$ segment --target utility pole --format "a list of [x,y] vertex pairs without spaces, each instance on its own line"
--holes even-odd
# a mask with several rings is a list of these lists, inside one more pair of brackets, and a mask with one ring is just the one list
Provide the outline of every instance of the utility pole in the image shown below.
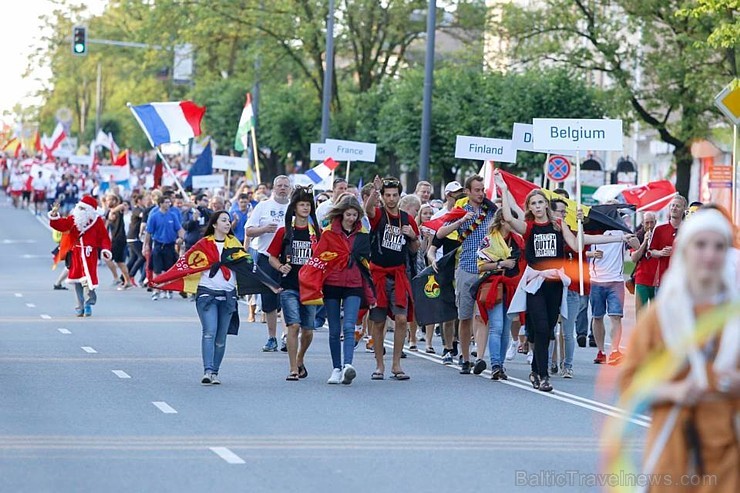
[[95,132],[95,138],[97,138],[98,133],[101,127],[101,118],[102,110],[101,106],[102,102],[102,67],[100,62],[98,62],[97,67],[96,97],[96,109]]
[[325,58],[326,56],[323,86],[322,109],[321,136],[321,142],[325,142],[329,135],[330,113],[330,105],[332,93],[333,68],[334,60],[334,38],[333,34],[334,28],[334,0],[329,0],[329,8],[327,20],[326,47]]
[[429,0],[427,19],[427,36],[425,64],[425,74],[423,94],[423,103],[421,133],[419,168],[419,180],[429,180],[430,145],[432,112],[432,96],[434,81],[433,76],[434,68],[435,46],[436,14],[436,0]]

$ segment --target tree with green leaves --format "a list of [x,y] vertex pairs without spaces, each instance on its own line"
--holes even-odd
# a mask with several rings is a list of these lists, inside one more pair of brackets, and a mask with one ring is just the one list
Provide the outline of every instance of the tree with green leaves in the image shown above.
[[677,15],[678,11],[691,3],[684,0],[543,0],[527,7],[505,5],[499,29],[510,42],[513,63],[528,66],[538,66],[544,63],[571,67],[585,75],[603,77],[607,86],[614,89],[612,103],[614,112],[626,118],[637,118],[656,130],[662,140],[674,147],[673,155],[676,167],[676,189],[684,195],[688,194],[692,162],[691,143],[707,136],[711,125],[719,120],[719,115],[712,103],[712,98],[727,81],[737,76],[737,44],[728,50],[717,50],[703,43],[717,26],[716,19]]

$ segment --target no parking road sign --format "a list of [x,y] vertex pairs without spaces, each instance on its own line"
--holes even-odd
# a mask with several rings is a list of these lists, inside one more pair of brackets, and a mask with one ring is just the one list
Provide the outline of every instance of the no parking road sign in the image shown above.
[[553,182],[562,182],[567,179],[571,172],[571,163],[567,158],[561,155],[553,155],[548,159],[546,176]]

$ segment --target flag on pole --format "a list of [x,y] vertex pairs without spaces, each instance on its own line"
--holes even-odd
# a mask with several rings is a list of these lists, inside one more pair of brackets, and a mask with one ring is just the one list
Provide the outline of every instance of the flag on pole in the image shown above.
[[102,130],[99,130],[94,142],[96,147],[102,147],[110,150],[110,140],[108,135]]
[[211,148],[211,143],[210,140],[200,155],[192,166],[184,182],[184,187],[192,187],[192,176],[210,175],[213,174],[213,156]]
[[44,150],[46,154],[49,159],[53,159],[53,152],[59,148],[61,144],[67,137],[66,132],[63,127],[61,123],[57,123],[57,124],[49,140],[49,144]]
[[329,157],[320,164],[311,169],[307,170],[304,174],[307,176],[316,184],[320,183],[330,176],[333,170],[338,167],[339,163],[330,157]]
[[484,181],[484,188],[486,196],[489,200],[493,200],[495,193],[496,189],[493,172],[496,164],[492,161],[484,161],[483,165],[479,173],[479,175],[483,177]]
[[130,150],[126,149],[118,154],[115,158],[112,163],[113,166],[130,166],[129,151]]
[[201,134],[201,122],[207,108],[196,105],[191,101],[182,101],[180,102],[158,102],[130,107],[134,115],[153,147],[168,143],[185,141]]
[[4,145],[2,150],[7,154],[14,156],[12,157],[18,158],[20,154],[21,148],[21,144],[20,140],[16,137],[14,137]]
[[251,99],[251,95],[247,93],[246,98],[246,102],[241,115],[237,131],[235,138],[234,147],[235,150],[242,152],[248,148],[249,138],[249,134],[255,126],[255,119]]
[[676,191],[674,184],[667,180],[660,180],[624,190],[622,192],[624,199],[627,203],[635,205],[638,211],[658,211],[667,205],[675,197]]
[[34,152],[38,153],[42,151],[41,140],[40,134],[38,130],[35,131],[34,137],[33,148]]

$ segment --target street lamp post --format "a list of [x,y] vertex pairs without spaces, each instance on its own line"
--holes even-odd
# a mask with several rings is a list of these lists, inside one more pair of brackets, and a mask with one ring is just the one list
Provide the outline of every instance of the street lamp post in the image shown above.
[[433,79],[435,47],[436,11],[436,0],[429,0],[427,19],[425,70],[421,132],[419,168],[419,180],[429,180],[430,141],[431,133],[432,105]]
[[334,38],[333,34],[334,28],[334,0],[329,0],[329,6],[327,20],[325,63],[324,79],[323,84],[322,107],[321,136],[321,141],[325,142],[329,135],[330,111],[330,105],[332,90],[334,51]]

